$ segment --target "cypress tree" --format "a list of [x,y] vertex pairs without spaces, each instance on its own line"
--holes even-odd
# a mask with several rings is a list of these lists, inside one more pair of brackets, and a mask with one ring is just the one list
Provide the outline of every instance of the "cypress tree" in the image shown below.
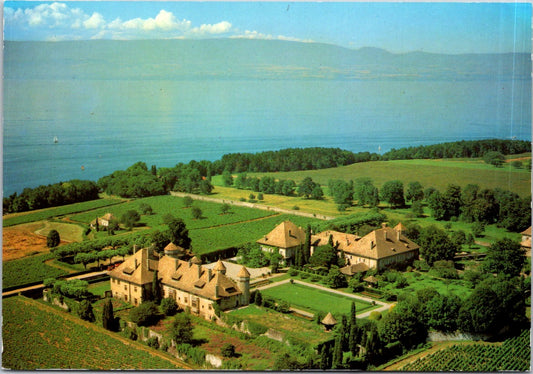
[[261,306],[262,304],[262,296],[259,290],[256,291],[255,299],[255,303],[257,306]]
[[350,330],[354,325],[355,327],[356,321],[356,308],[355,303],[353,300],[351,304],[350,321]]
[[97,216],[95,223],[95,228],[98,233],[99,230],[99,221]]
[[108,330],[113,331],[114,331],[115,327],[115,321],[114,317],[113,306],[111,300],[112,299],[107,299],[107,300],[104,304],[102,316],[103,327]]
[[340,332],[341,344],[341,349],[344,351],[348,350],[348,341],[350,330],[350,326],[348,325],[348,321],[346,316],[342,314],[342,319]]
[[320,362],[320,366],[319,366],[321,370],[326,370],[330,368],[331,367],[329,361],[329,351],[328,346],[327,344],[323,344],[321,349],[320,356],[321,357]]
[[311,238],[311,226],[307,225],[306,233],[305,242],[303,250],[303,261],[302,266],[308,263],[309,261],[310,256]]
[[350,333],[348,342],[349,350],[352,354],[353,357],[355,357],[358,351],[357,343],[359,332],[359,327],[355,324],[353,325],[352,325],[350,329]]
[[152,284],[152,296],[153,300],[156,304],[160,304],[161,300],[161,294],[160,285],[158,277],[158,271],[156,270],[155,269]]
[[342,368],[342,362],[343,356],[342,347],[341,336],[337,336],[335,340],[335,342],[333,356],[331,368],[333,369],[337,369]]

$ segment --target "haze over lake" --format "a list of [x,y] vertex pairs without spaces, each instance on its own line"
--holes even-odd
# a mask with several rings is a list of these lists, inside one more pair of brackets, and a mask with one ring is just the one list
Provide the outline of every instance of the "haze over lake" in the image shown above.
[[311,146],[338,147],[353,151],[384,152],[392,148],[448,141],[499,138],[531,139],[531,61],[527,53],[448,55],[421,53],[392,54],[380,49],[368,48],[354,50],[325,44],[256,40],[198,40],[43,42],[6,42],[4,56],[4,196],[31,187],[77,178],[94,180],[139,161],[163,167],[193,160],[216,160],[226,153],[259,151]]

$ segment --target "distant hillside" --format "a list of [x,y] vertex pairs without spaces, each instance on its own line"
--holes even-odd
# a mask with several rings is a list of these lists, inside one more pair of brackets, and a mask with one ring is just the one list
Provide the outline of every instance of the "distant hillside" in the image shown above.
[[208,40],[93,41],[59,42],[5,42],[4,61],[6,78],[17,79],[73,79],[77,78],[120,79],[140,78],[147,79],[274,79],[412,80],[480,80],[490,77],[494,79],[531,79],[531,59],[529,54],[476,54],[448,55],[419,52],[395,54],[376,48],[365,48],[354,50],[327,44],[258,40],[226,39]]

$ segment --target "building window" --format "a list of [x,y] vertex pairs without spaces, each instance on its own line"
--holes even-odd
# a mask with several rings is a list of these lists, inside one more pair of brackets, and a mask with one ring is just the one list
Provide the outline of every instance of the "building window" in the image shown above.
[[138,301],[136,297],[134,300],[134,304],[137,305],[138,303]]
[[125,285],[124,288],[124,290],[127,290],[127,285]]
[[134,287],[134,291],[137,292],[137,287]]
[[125,301],[128,301],[128,297],[126,294],[124,297]]

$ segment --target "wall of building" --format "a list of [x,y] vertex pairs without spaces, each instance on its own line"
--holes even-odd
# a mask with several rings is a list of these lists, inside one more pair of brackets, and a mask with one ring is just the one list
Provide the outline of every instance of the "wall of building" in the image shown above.
[[140,304],[142,301],[142,293],[143,295],[142,287],[138,285],[121,280],[112,278],[110,280],[112,294],[115,298],[123,300],[130,303],[135,306]]

